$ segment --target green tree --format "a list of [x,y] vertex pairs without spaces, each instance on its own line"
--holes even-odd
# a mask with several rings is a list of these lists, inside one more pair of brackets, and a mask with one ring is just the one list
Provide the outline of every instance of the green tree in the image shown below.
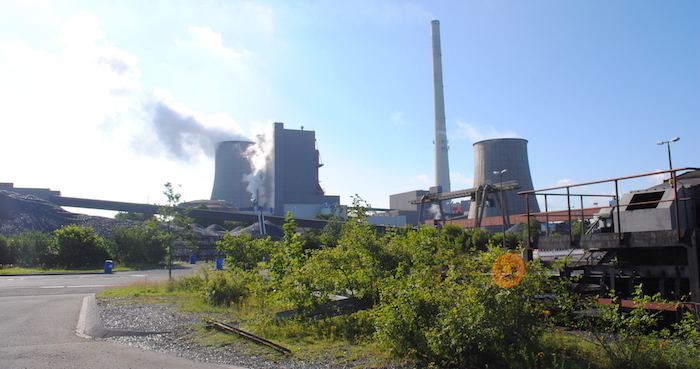
[[105,260],[110,258],[103,239],[95,233],[92,227],[80,227],[74,224],[70,224],[54,232],[56,239],[58,265],[69,268],[92,267],[102,264]]
[[246,234],[238,236],[233,236],[227,233],[224,236],[223,240],[216,243],[217,249],[226,253],[226,263],[231,266],[247,271],[257,270],[259,262],[263,261],[264,257],[270,254],[273,249],[273,243],[269,237],[267,238],[252,239],[251,235]]
[[583,222],[579,220],[574,222],[572,225],[572,233],[575,235],[580,235],[584,234],[590,225],[589,221],[587,220],[583,221]]
[[10,240],[15,256],[15,261],[18,266],[27,267],[31,268],[41,266],[53,266],[56,260],[55,239],[53,234],[32,230],[33,231],[23,232],[18,235],[12,237]]
[[154,216],[150,214],[131,212],[117,212],[119,213],[115,214],[115,219],[122,220],[147,221],[146,220],[152,219]]
[[11,248],[7,238],[0,234],[0,265],[14,264],[14,256]]
[[112,256],[118,261],[124,263],[138,263],[155,264],[163,261],[166,254],[167,238],[159,224],[152,220],[148,220],[142,224],[131,227],[121,227],[113,229],[110,237],[107,241],[108,248]]
[[172,278],[173,249],[176,241],[182,242],[187,249],[195,249],[197,245],[194,239],[191,218],[187,217],[191,209],[181,208],[181,194],[175,191],[170,181],[164,184],[165,189],[163,193],[166,197],[167,201],[165,205],[159,206],[158,213],[158,217],[161,223],[165,224],[166,234],[166,240],[167,262],[169,273],[169,278]]
[[479,228],[475,228],[468,231],[469,236],[470,234],[470,242],[471,240],[470,248],[474,250],[487,250],[487,245],[491,236],[491,232]]
[[541,235],[542,234],[541,227],[541,223],[536,217],[532,216],[529,217],[528,222],[529,227],[527,226],[523,228],[522,238],[527,238],[528,236],[528,231],[530,232],[529,236],[532,237],[537,237]]
[[356,194],[357,195],[352,196],[352,205],[347,208],[346,213],[348,217],[354,219],[358,222],[365,222],[368,216],[372,215],[374,211],[371,211],[371,205]]

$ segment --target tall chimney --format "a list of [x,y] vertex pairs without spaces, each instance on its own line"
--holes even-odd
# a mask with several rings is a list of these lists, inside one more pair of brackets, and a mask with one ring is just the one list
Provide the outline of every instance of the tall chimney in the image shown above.
[[435,176],[436,186],[441,186],[442,192],[450,192],[450,180],[448,156],[448,144],[446,130],[442,72],[441,51],[439,20],[432,20],[431,25],[433,64],[434,90],[434,100],[435,120],[434,124],[435,136],[434,140],[435,150]]

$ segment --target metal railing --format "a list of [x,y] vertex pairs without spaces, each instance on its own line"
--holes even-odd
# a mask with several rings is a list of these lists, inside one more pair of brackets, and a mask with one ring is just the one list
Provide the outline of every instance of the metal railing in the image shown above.
[[[562,216],[568,221],[570,244],[574,245],[573,220],[583,220],[592,218],[594,214],[599,212],[603,209],[610,208],[616,213],[614,227],[618,237],[618,242],[622,243],[624,235],[620,219],[620,194],[619,185],[621,181],[659,175],[659,174],[670,173],[670,178],[668,182],[674,190],[674,198],[670,200],[659,200],[634,203],[638,205],[673,201],[675,209],[675,223],[673,227],[677,232],[677,238],[681,238],[681,233],[678,201],[691,199],[689,198],[678,199],[677,172],[700,170],[699,168],[687,167],[637,175],[556,187],[518,192],[518,195],[526,195],[527,219],[527,228],[528,246],[532,247],[534,241],[530,221],[531,217],[545,220],[548,232],[550,217],[554,217],[561,220]],[[614,183],[614,194],[572,194],[571,189],[586,186],[597,185],[607,183]],[[567,201],[566,210],[548,211],[548,196],[566,196]],[[583,197],[613,198],[614,202],[607,206],[584,208]],[[545,211],[534,213],[530,211],[531,196],[540,196],[544,197]],[[577,197],[580,199],[581,210],[574,210],[570,200]],[[564,189],[565,193],[553,193],[551,192]]]

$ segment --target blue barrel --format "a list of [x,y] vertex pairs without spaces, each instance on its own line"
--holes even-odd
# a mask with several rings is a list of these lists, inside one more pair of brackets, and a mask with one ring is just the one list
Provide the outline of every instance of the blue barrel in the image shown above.
[[219,258],[217,259],[216,260],[216,269],[218,270],[222,270],[223,266],[223,260]]
[[111,274],[113,269],[113,260],[106,260],[105,262],[104,269],[104,273],[109,274]]
[[190,264],[196,264],[196,255],[191,255],[190,258]]

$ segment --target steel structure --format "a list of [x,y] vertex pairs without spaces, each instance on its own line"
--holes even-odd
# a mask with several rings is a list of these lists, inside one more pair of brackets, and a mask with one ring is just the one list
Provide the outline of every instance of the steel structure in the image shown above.
[[[414,204],[419,204],[419,224],[420,222],[420,216],[423,212],[423,204],[427,202],[441,202],[459,198],[470,197],[475,204],[476,212],[476,228],[480,228],[483,216],[487,207],[487,200],[492,193],[503,193],[519,189],[521,189],[516,181],[507,181],[496,184],[484,184],[478,187],[462,190],[447,192],[428,192],[420,197],[416,198],[409,203]],[[506,219],[507,215],[504,215],[503,219]],[[444,215],[440,219],[445,220]]]
[[[536,196],[545,201],[545,212],[528,212],[528,218],[534,217],[548,225],[552,220],[553,213],[547,210],[548,196],[565,196],[567,200],[567,210],[558,212],[561,220],[568,224],[570,234],[560,236],[536,235],[535,230],[528,228],[528,237],[524,240],[528,257],[532,257],[540,250],[582,250],[580,258],[568,260],[561,273],[568,276],[580,276],[572,286],[573,290],[582,293],[604,296],[613,292],[624,300],[631,300],[636,287],[640,286],[646,295],[659,294],[665,299],[681,302],[674,307],[664,306],[662,310],[670,310],[679,313],[689,306],[700,304],[700,209],[700,168],[683,168],[581,184],[520,192],[530,203]],[[667,172],[672,177],[658,186],[622,193],[619,185],[641,178],[656,176]],[[584,197],[606,199],[613,198],[602,207],[584,208]],[[572,194],[573,190],[584,187],[588,189],[600,187],[605,189],[599,194]],[[572,225],[578,222],[591,225],[587,227],[579,227],[580,232],[573,232]],[[581,209],[573,209],[578,203],[575,198],[580,198]]]

